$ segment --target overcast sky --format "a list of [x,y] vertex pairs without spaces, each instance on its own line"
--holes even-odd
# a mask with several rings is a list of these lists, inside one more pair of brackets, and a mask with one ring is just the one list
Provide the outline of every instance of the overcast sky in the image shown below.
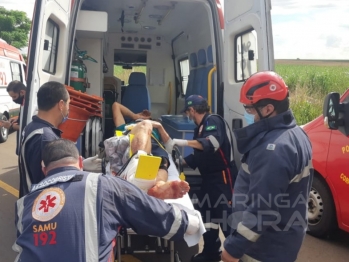
[[[305,59],[338,59],[349,60],[349,0],[272,0],[272,16],[275,59],[294,59],[298,58]],[[35,0],[0,0],[0,6],[10,9],[22,10],[27,12],[29,18],[32,18],[33,7]]]

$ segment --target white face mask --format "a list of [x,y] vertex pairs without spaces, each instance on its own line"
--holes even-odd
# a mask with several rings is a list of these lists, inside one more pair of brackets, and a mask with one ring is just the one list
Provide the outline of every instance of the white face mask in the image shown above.
[[244,117],[248,125],[250,125],[254,123],[255,122],[254,120],[255,116],[252,114],[250,114],[245,111],[244,113]]

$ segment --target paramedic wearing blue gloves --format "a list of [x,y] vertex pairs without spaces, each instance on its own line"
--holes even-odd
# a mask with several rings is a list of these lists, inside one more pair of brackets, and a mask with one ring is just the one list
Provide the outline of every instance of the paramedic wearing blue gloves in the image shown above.
[[[44,84],[38,89],[37,98],[38,113],[32,117],[32,121],[25,128],[22,133],[19,158],[20,183],[19,196],[21,197],[28,193],[32,184],[35,184],[39,182],[45,177],[41,168],[42,150],[46,143],[61,137],[62,131],[57,127],[68,119],[70,98],[68,92],[63,84],[51,81]],[[87,170],[92,171],[96,170],[101,171],[101,160],[94,157],[83,160]]]
[[16,261],[54,262],[69,261],[79,262],[92,261],[108,262],[114,261],[113,248],[115,244],[114,240],[120,226],[132,228],[137,234],[158,236],[170,240],[178,240],[183,238],[185,233],[190,234],[196,233],[199,228],[199,218],[188,214],[177,207],[155,198],[147,195],[135,186],[122,179],[107,175],[82,171],[83,162],[74,143],[64,139],[58,139],[46,144],[43,150],[43,171],[46,177],[43,181],[33,186],[30,193],[17,201],[16,210],[17,239],[12,248],[18,253]]
[[219,225],[226,237],[231,231],[228,220],[231,213],[231,203],[234,180],[237,172],[233,158],[231,135],[230,130],[224,119],[217,115],[209,114],[210,109],[206,100],[202,97],[198,95],[190,95],[185,102],[185,108],[181,111],[187,114],[194,122],[197,126],[194,131],[194,136],[193,140],[185,140],[177,139],[169,140],[165,145],[168,151],[171,152],[174,145],[183,146],[188,146],[194,148],[194,153],[184,158],[184,162],[192,169],[198,168],[202,177],[202,182],[199,197],[199,208],[204,221],[207,232],[203,235],[204,241],[204,247],[202,253],[193,256],[191,261],[195,262],[214,261],[220,261],[221,250],[220,252],[221,243],[219,236]]
[[265,71],[254,74],[243,84],[240,95],[240,101],[245,107],[245,116],[248,126],[234,131],[239,152],[243,155],[241,167],[234,187],[232,233],[225,241],[222,256],[224,262],[252,261],[275,262],[292,262],[296,260],[307,229],[307,204],[313,176],[311,143],[302,129],[297,125],[293,115],[289,108],[288,88],[282,78],[274,72]]

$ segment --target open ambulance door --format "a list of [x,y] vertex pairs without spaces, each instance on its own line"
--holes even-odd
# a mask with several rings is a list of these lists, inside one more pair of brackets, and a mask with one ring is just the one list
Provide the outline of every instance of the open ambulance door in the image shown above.
[[233,129],[242,127],[244,110],[239,101],[240,90],[243,83],[249,76],[258,71],[269,70],[274,70],[273,39],[272,41],[271,9],[271,0],[225,0],[224,3],[224,81],[224,95],[222,99],[224,103],[224,118],[231,124]]
[[40,86],[47,81],[57,81],[63,83],[68,84],[71,57],[73,49],[76,16],[80,6],[80,0],[36,0],[34,11],[28,52],[27,75],[27,84],[26,101],[22,112],[21,125],[21,130],[30,122],[32,117],[37,112],[37,93]]

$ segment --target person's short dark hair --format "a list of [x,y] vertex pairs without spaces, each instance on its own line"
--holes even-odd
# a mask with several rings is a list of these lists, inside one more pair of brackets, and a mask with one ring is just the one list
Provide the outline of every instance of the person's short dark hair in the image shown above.
[[51,81],[44,84],[40,87],[38,91],[37,96],[38,109],[40,110],[47,111],[51,109],[61,100],[62,100],[67,103],[69,96],[68,92],[66,89],[64,85],[58,82]]
[[201,103],[203,104],[197,105],[192,106],[195,111],[199,114],[205,114],[210,112],[210,107],[207,102],[206,100],[205,102]]
[[13,81],[8,84],[7,89],[6,89],[8,93],[11,92],[19,94],[17,93],[21,92],[19,91],[26,90],[26,86],[21,82],[17,80],[15,80]]
[[77,148],[73,142],[69,140],[63,139],[59,139],[48,142],[47,144],[46,144],[42,152],[42,159],[46,167],[50,165],[53,162],[60,160],[64,158],[71,158],[74,160],[78,161],[79,159],[79,153]]
[[265,106],[269,104],[272,104],[274,107],[277,114],[280,114],[286,112],[289,108],[289,98],[288,96],[283,100],[279,101],[271,99],[265,99],[258,101],[255,105],[256,108]]

